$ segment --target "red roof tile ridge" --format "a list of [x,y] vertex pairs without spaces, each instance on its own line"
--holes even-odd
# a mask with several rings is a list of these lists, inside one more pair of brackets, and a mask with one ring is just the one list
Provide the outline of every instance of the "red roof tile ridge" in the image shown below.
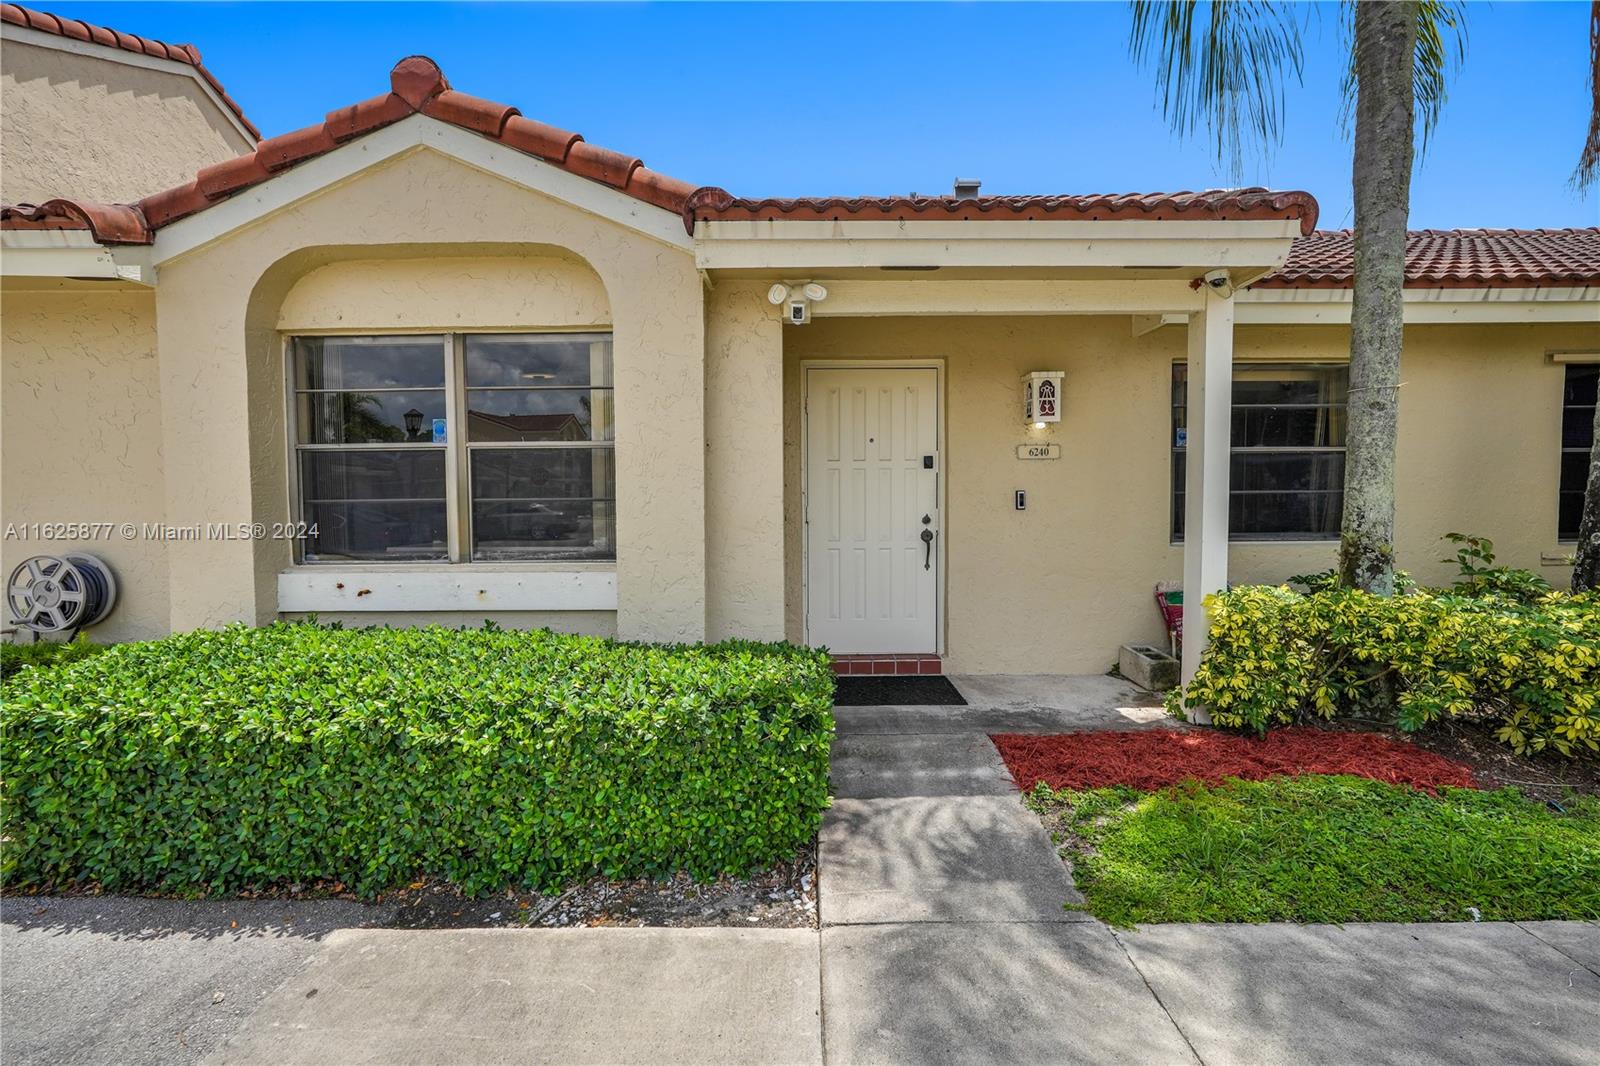
[[200,51],[192,44],[171,44],[74,19],[70,19],[11,3],[0,3],[0,22],[80,41],[187,64],[195,69],[249,133],[252,140],[260,141],[260,131],[246,116],[240,106],[226,91],[219,80],[202,63]]
[[270,178],[281,171],[331,151],[343,143],[419,113],[489,138],[575,174],[605,184],[642,201],[678,214],[695,189],[690,185],[650,170],[637,158],[586,143],[580,135],[522,117],[518,109],[452,89],[436,62],[425,55],[406,56],[391,69],[389,92],[328,112],[321,123],[259,141],[254,151],[202,168],[190,182],[146,196],[131,205],[102,205],[79,201],[50,201],[49,223],[41,221],[40,209],[27,204],[8,209],[2,220],[9,228],[63,228],[74,220],[96,232],[96,238],[116,243],[150,243],[156,230]]
[[900,221],[910,215],[942,214],[951,218],[972,219],[999,217],[1022,219],[1070,217],[1086,220],[1139,217],[1155,220],[1173,220],[1202,216],[1209,219],[1244,218],[1279,218],[1299,221],[1302,235],[1313,232],[1318,211],[1315,199],[1309,192],[1245,188],[1177,192],[1060,194],[958,197],[951,195],[843,196],[783,198],[735,198],[721,189],[705,190],[686,207],[686,225],[696,220],[762,220],[780,217],[823,219],[845,213],[859,217],[874,213]]
[[149,244],[153,237],[144,215],[137,205],[111,204],[58,198],[35,204],[0,205],[0,220],[7,229],[87,229],[98,243]]

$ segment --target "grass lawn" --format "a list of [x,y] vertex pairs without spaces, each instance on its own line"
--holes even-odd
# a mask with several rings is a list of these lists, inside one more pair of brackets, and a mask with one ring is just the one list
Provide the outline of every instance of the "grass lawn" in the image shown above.
[[1058,791],[1041,784],[1028,798],[1061,843],[1091,913],[1116,925],[1158,922],[1233,922],[1466,921],[1476,912],[1483,920],[1600,919],[1600,797],[1576,797],[1561,814],[1512,790],[1441,789],[1437,796],[1360,777],[1308,775],[1253,781],[1229,780],[1212,787],[1189,783],[1149,793],[1121,787]]

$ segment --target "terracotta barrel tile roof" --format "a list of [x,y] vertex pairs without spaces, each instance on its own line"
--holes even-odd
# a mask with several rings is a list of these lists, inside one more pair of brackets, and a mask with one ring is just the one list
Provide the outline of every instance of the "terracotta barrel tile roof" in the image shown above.
[[275,173],[335,149],[344,142],[419,113],[493,139],[515,149],[669,211],[681,213],[695,186],[646,169],[639,159],[587,144],[579,135],[524,118],[516,108],[452,90],[435,62],[425,56],[410,56],[392,68],[390,92],[329,112],[322,123],[261,141],[254,151],[202,169],[190,183],[150,195],[130,205],[107,205],[68,200],[0,207],[0,224],[7,228],[87,228],[100,242],[149,244],[156,230],[273,177]]
[[[1506,229],[1421,230],[1408,233],[1405,285],[1412,288],[1470,287],[1523,287],[1543,285],[1585,285],[1600,282],[1600,227],[1594,228],[1520,230]],[[1253,284],[1252,288],[1347,288],[1354,283],[1354,242],[1351,230],[1319,231],[1296,241],[1283,268]]]
[[72,39],[186,64],[194,68],[217,94],[254,139],[260,140],[260,133],[214,75],[202,64],[199,50],[193,44],[170,44],[73,19],[69,19],[9,3],[0,3],[0,22]]
[[1311,193],[1250,188],[1166,193],[956,197],[890,197],[767,199],[735,198],[720,188],[700,189],[684,209],[688,220],[906,220],[910,219],[977,220],[993,219],[1038,220],[1297,220],[1304,234],[1313,232],[1319,208]]

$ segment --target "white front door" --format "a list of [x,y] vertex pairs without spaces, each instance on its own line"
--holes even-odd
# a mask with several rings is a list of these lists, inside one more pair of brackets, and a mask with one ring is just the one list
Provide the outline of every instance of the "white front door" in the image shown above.
[[941,535],[938,479],[940,475],[938,374],[935,368],[809,368],[805,370],[806,456],[807,642],[840,653],[937,653]]

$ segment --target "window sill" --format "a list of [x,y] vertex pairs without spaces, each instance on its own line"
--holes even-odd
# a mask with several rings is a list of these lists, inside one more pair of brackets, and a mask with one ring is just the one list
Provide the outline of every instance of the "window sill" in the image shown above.
[[518,564],[322,564],[296,566],[278,574],[278,611],[283,612],[614,611],[618,608],[615,564]]

